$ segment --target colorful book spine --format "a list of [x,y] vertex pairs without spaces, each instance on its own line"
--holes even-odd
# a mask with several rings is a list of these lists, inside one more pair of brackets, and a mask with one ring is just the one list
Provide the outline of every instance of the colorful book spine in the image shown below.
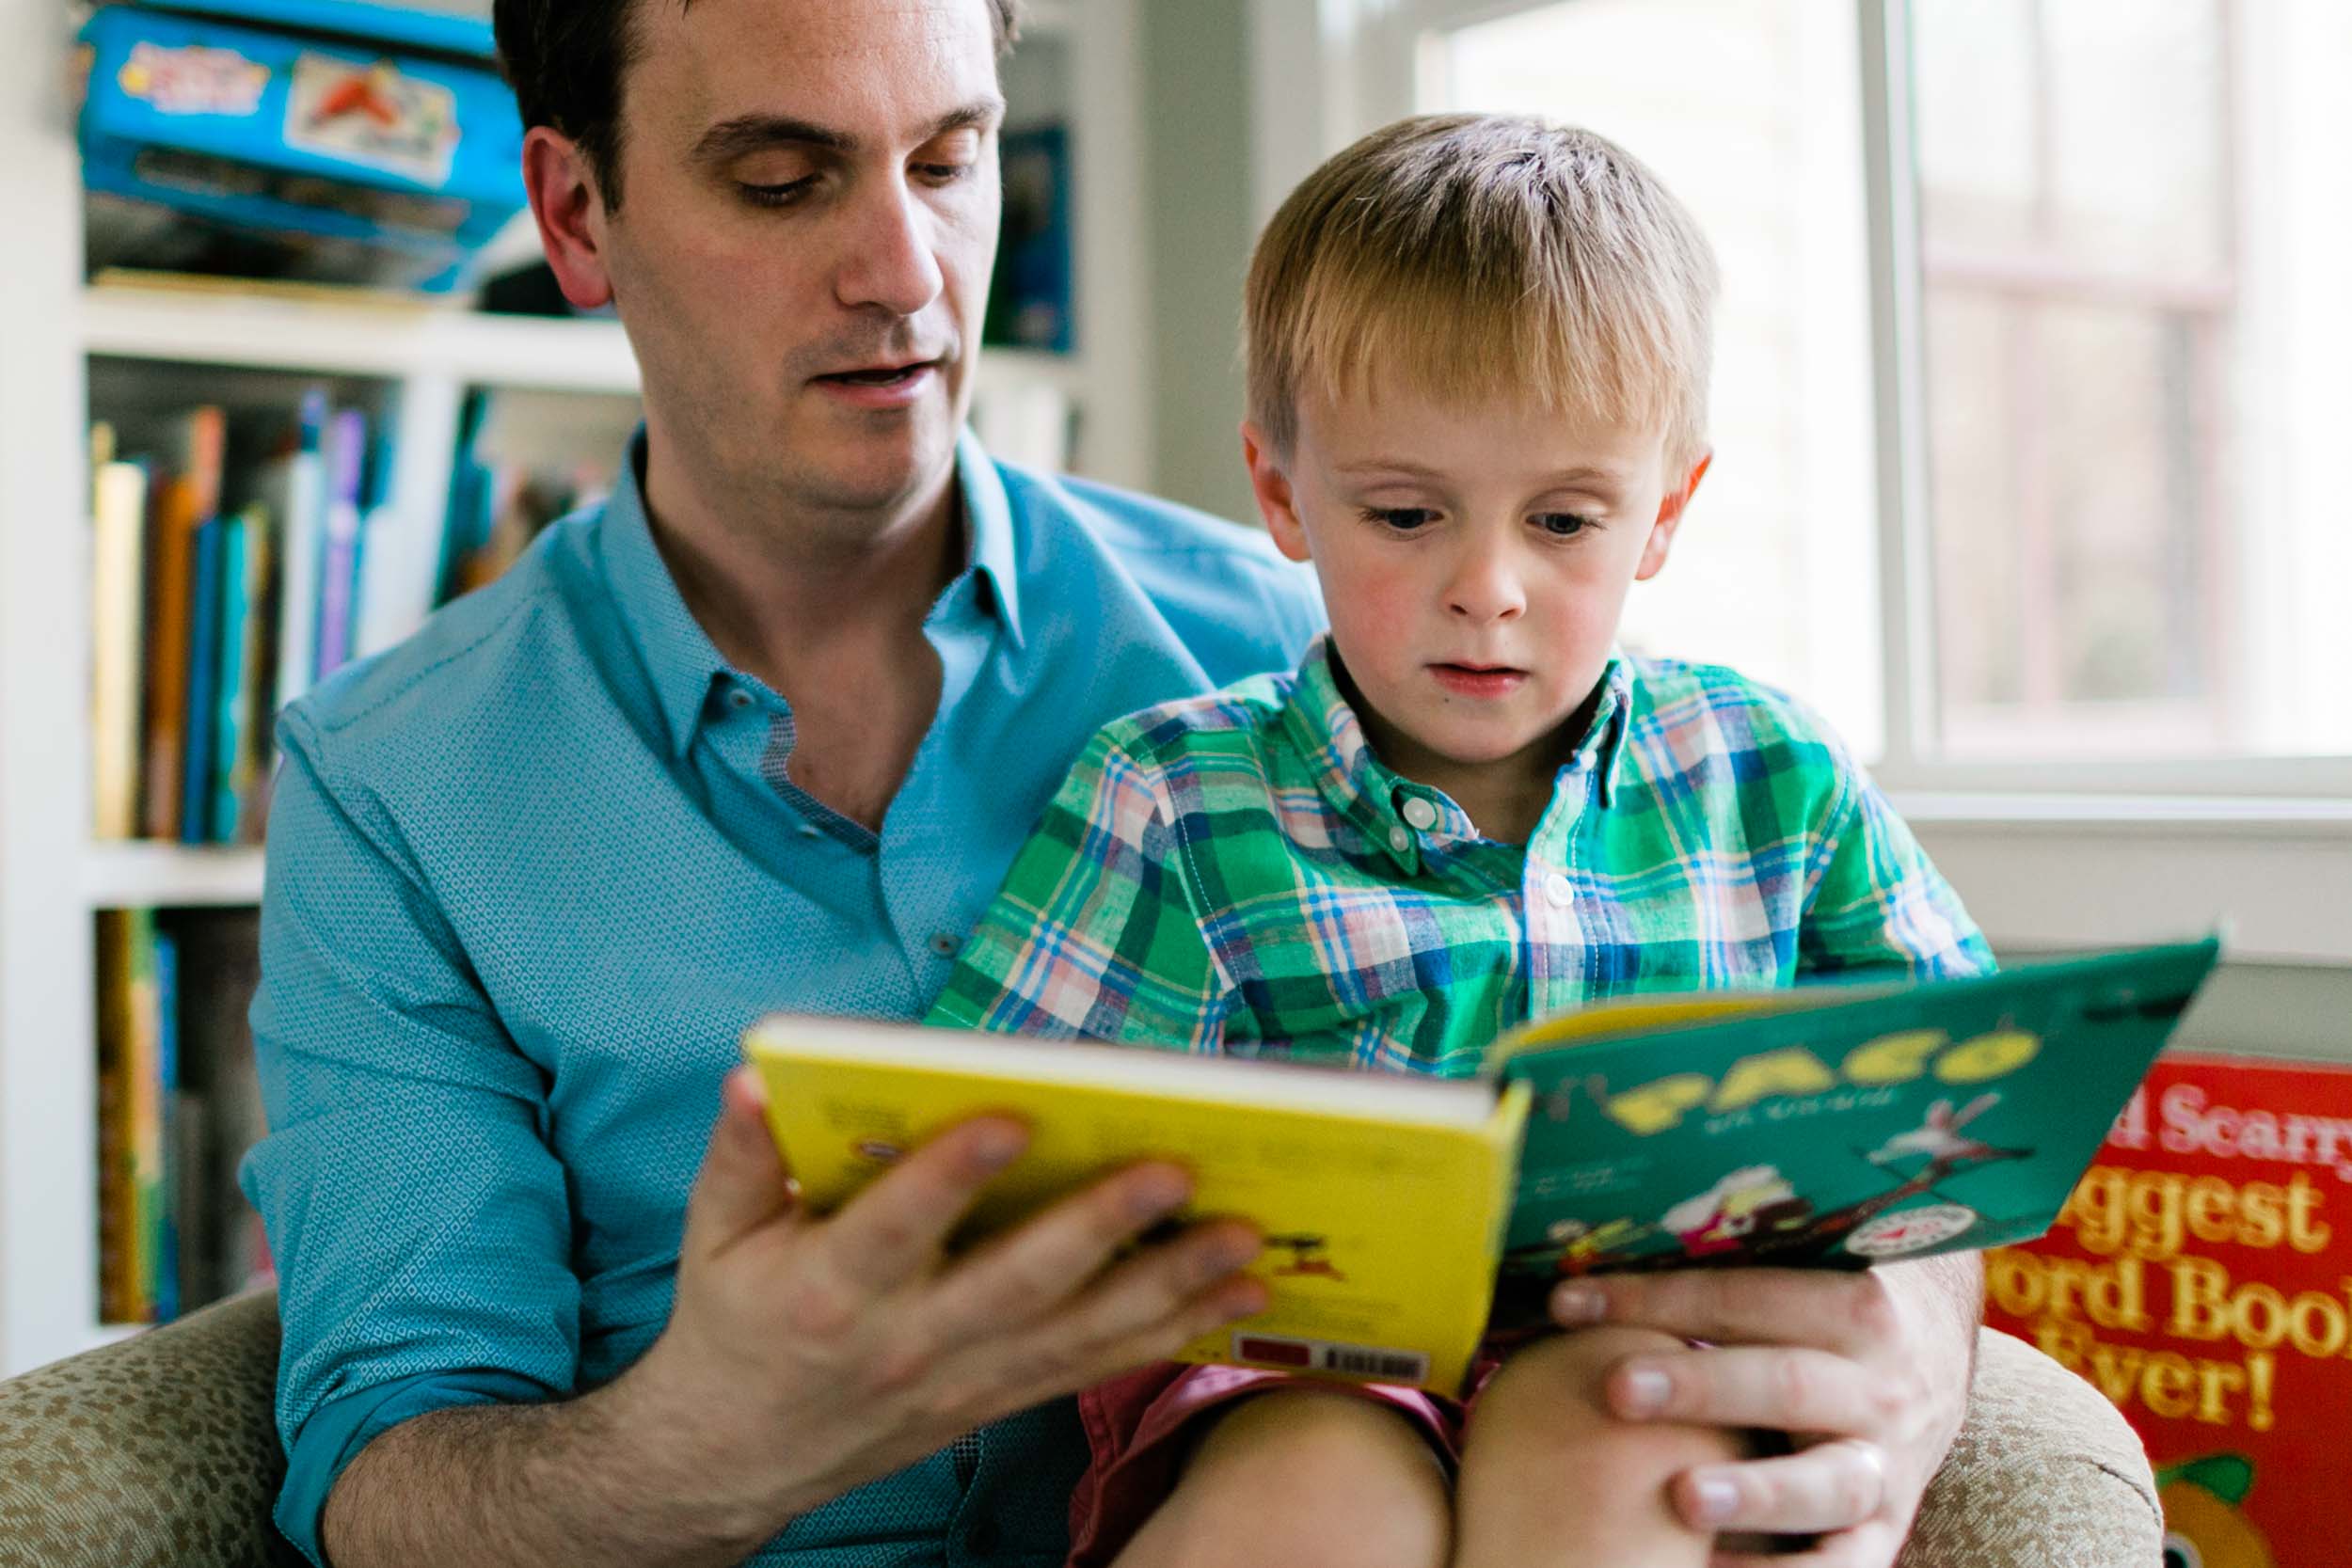
[[222,640],[223,575],[227,520],[216,517],[203,525],[197,535],[191,594],[188,670],[182,747],[181,818],[177,835],[183,844],[199,845],[212,842],[213,770]]
[[155,488],[148,551],[146,750],[142,825],[147,837],[167,840],[181,836],[183,818],[196,534],[217,508],[226,442],[226,416],[220,408],[208,406],[194,410],[183,420],[176,448],[167,463],[170,475]]
[[357,410],[341,410],[331,419],[326,445],[326,488],[316,640],[316,673],[321,680],[350,660],[352,656],[368,436],[366,417]]
[[207,841],[231,844],[241,836],[241,803],[237,787],[245,772],[241,765],[247,739],[246,704],[251,694],[246,660],[252,652],[250,632],[256,605],[251,580],[256,529],[251,512],[218,518],[221,534],[218,592],[220,610],[215,641],[217,648],[213,708],[209,720],[213,733],[205,787],[209,795]]
[[149,475],[142,465],[112,458],[113,431],[102,425],[93,429],[93,456],[103,447],[93,474],[92,515],[93,636],[92,689],[94,832],[101,841],[135,838],[139,828],[138,803],[142,738],[140,695],[144,673],[142,597]]
[[317,628],[326,515],[326,487],[324,449],[328,414],[325,392],[313,389],[302,400],[296,448],[290,464],[283,516],[279,519],[282,568],[279,579],[278,657],[274,706],[281,709],[309,689],[317,671]]
[[130,1228],[134,1293],[125,1321],[154,1322],[159,1305],[156,1286],[164,1250],[167,1194],[163,1102],[163,1037],[168,1016],[157,963],[156,927],[151,911],[127,911],[130,1009],[127,1109],[130,1196],[134,1219]]
[[133,1008],[130,916],[124,911],[100,911],[96,919],[95,966],[98,990],[98,1196],[99,1310],[103,1322],[114,1323],[135,1320],[134,1272],[135,1207],[132,1197],[132,1159],[130,1131],[130,1097]]
[[152,1271],[147,1292],[153,1305],[154,1322],[169,1322],[180,1315],[183,1305],[179,1184],[173,1167],[182,1162],[182,1143],[176,1112],[181,1097],[181,1038],[178,1015],[179,974],[176,939],[148,916],[145,925],[153,980],[154,1017],[152,1026],[156,1041],[154,1187],[151,1244],[147,1254]]

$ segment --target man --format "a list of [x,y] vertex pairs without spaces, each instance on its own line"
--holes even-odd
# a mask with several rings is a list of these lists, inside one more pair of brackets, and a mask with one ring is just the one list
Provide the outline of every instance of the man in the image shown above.
[[[917,1016],[1080,741],[1116,713],[1295,662],[1320,620],[1306,588],[1247,534],[1158,503],[1001,468],[960,437],[996,228],[997,55],[1013,30],[1010,0],[500,0],[499,33],[531,130],[524,171],[548,257],[571,299],[617,305],[642,364],[646,424],[609,506],[559,526],[507,578],[290,710],[272,829],[258,1035],[272,1131],[246,1172],[280,1258],[286,1338],[278,1415],[291,1455],[279,1522],[315,1560],[369,1564],[1055,1563],[1082,1447],[1065,1394],[1253,1309],[1252,1235],[1213,1224],[1117,1262],[1123,1243],[1183,1204],[1184,1173],[1157,1164],[1121,1173],[972,1259],[944,1262],[938,1244],[981,1185],[1019,1152],[1019,1128],[984,1119],[940,1138],[830,1221],[803,1216],[733,1058],[739,1028],[767,1009]],[[1624,1370],[1619,1394],[1671,1417],[1839,1435],[1800,1454],[1685,1477],[1683,1506],[1728,1527],[1832,1532],[1820,1560],[1885,1563],[1959,1418],[1974,1279],[1915,1271],[1849,1280],[1613,1283],[1606,1310],[1737,1347]]]

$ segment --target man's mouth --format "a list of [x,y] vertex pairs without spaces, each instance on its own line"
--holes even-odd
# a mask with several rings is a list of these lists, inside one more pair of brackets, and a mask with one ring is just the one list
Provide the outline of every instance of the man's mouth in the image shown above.
[[925,359],[892,365],[882,365],[818,375],[816,380],[845,386],[877,388],[888,388],[905,385],[938,366],[936,359]]

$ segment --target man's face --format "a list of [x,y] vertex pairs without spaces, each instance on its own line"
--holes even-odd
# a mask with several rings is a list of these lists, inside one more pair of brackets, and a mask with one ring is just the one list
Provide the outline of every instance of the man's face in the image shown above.
[[967,404],[999,220],[996,136],[1002,116],[989,7],[981,0],[640,0],[635,12],[640,55],[624,79],[620,209],[604,219],[603,261],[644,372],[649,420],[662,439],[738,489],[831,512],[886,509],[920,496],[946,472]]
[[1287,463],[1253,458],[1269,526],[1285,553],[1313,561],[1324,589],[1335,648],[1367,712],[1360,715],[1385,760],[1407,776],[1447,788],[1467,770],[1518,765],[1539,769],[1556,757],[1564,728],[1598,685],[1631,583],[1660,570],[1696,472],[1668,480],[1661,429],[1554,412],[1536,404],[1448,408],[1409,394],[1385,392],[1377,401],[1311,399],[1301,408],[1295,448]]

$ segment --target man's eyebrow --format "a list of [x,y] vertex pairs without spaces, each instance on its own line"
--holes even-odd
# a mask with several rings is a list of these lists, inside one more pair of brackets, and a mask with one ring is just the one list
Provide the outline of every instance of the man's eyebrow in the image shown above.
[[[717,163],[774,147],[802,147],[849,154],[858,150],[859,139],[846,132],[790,116],[753,113],[721,121],[705,130],[692,150],[696,161]],[[1002,98],[993,94],[974,100],[941,116],[929,126],[918,140],[929,141],[953,131],[995,123],[1007,109]]]

